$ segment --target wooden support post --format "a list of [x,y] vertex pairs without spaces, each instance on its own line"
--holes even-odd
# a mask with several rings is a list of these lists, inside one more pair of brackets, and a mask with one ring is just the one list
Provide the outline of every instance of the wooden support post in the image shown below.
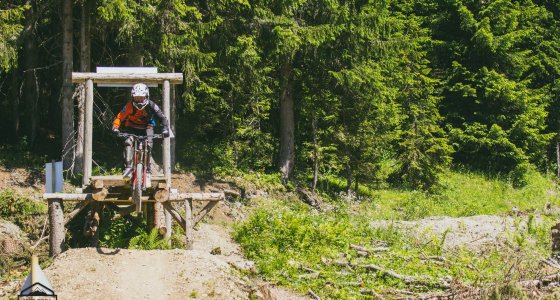
[[167,241],[168,241],[168,245],[171,245],[172,227],[172,218],[171,214],[168,210],[164,210],[165,224],[166,231],[164,236]]
[[87,79],[85,89],[86,89],[85,110],[84,108],[85,116],[84,141],[83,172],[84,170],[82,185],[85,186],[89,184],[89,180],[91,176],[92,170],[92,147],[93,125],[93,82],[91,79]]
[[50,227],[49,242],[49,253],[51,257],[55,257],[62,253],[62,247],[64,239],[64,222],[63,207],[63,203],[61,199],[49,199],[48,201],[49,223]]
[[186,222],[184,218],[174,209],[170,202],[165,202],[164,205],[165,210],[170,214],[172,218],[176,220],[185,231],[185,226]]
[[91,201],[92,200],[86,200],[82,202],[78,202],[78,204],[76,205],[74,210],[67,215],[66,219],[64,224],[66,225],[77,215],[84,209],[88,206]]
[[[170,138],[164,138],[163,145],[163,167],[166,181],[168,190],[171,186],[171,171],[170,142]],[[168,79],[163,82],[163,112],[168,121],[170,121],[170,83]]]
[[154,224],[155,228],[158,228],[158,231],[160,235],[165,236],[167,228],[166,229],[165,222],[165,217],[164,213],[163,204],[160,202],[155,202],[154,205]]
[[192,209],[192,200],[188,199],[190,200],[185,200],[185,225],[186,245],[186,249],[188,250],[192,250],[193,248],[193,230]]
[[214,206],[218,204],[218,202],[214,201],[210,201],[212,202],[208,202],[208,203],[199,213],[195,218],[194,221],[193,227],[197,225],[210,211]]

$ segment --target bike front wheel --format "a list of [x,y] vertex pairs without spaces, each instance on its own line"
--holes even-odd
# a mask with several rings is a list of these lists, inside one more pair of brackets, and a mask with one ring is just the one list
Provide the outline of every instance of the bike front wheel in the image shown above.
[[142,211],[142,191],[143,169],[143,165],[141,164],[137,164],[136,169],[135,179],[133,188],[132,199],[136,207],[136,212],[139,213]]

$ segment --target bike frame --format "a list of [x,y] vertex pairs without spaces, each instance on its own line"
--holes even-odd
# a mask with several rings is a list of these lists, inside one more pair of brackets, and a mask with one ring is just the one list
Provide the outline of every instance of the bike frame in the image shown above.
[[161,138],[162,134],[154,135],[149,135],[143,136],[126,133],[122,133],[118,135],[125,138],[132,137],[133,141],[134,154],[133,159],[134,166],[131,183],[132,195],[132,199],[136,207],[136,212],[139,213],[142,211],[142,191],[146,189],[146,183],[147,171],[150,161],[150,156],[151,148],[148,142],[150,138]]

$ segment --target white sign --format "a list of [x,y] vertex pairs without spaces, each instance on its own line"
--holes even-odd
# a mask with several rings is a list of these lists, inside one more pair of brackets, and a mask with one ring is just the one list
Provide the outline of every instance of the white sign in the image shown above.
[[[133,74],[157,74],[158,72],[157,67],[97,67],[96,70],[97,73],[112,74],[118,73]],[[131,87],[135,84],[97,84],[98,87]],[[157,87],[157,84],[149,84],[148,87]]]
[[46,182],[46,193],[51,193],[62,192],[63,188],[63,170],[62,161],[54,163],[54,169],[53,167],[53,163],[47,163],[45,168]]

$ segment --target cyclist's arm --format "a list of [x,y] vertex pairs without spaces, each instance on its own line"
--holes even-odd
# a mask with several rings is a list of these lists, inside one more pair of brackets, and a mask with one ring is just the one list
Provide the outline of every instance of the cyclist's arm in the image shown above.
[[156,103],[150,100],[150,103],[152,110],[156,115],[159,119],[164,129],[169,129],[169,123],[167,119],[159,107]]
[[129,102],[128,102],[119,113],[118,113],[113,122],[113,128],[120,128],[121,125],[132,112],[132,105],[128,105],[131,103]]

